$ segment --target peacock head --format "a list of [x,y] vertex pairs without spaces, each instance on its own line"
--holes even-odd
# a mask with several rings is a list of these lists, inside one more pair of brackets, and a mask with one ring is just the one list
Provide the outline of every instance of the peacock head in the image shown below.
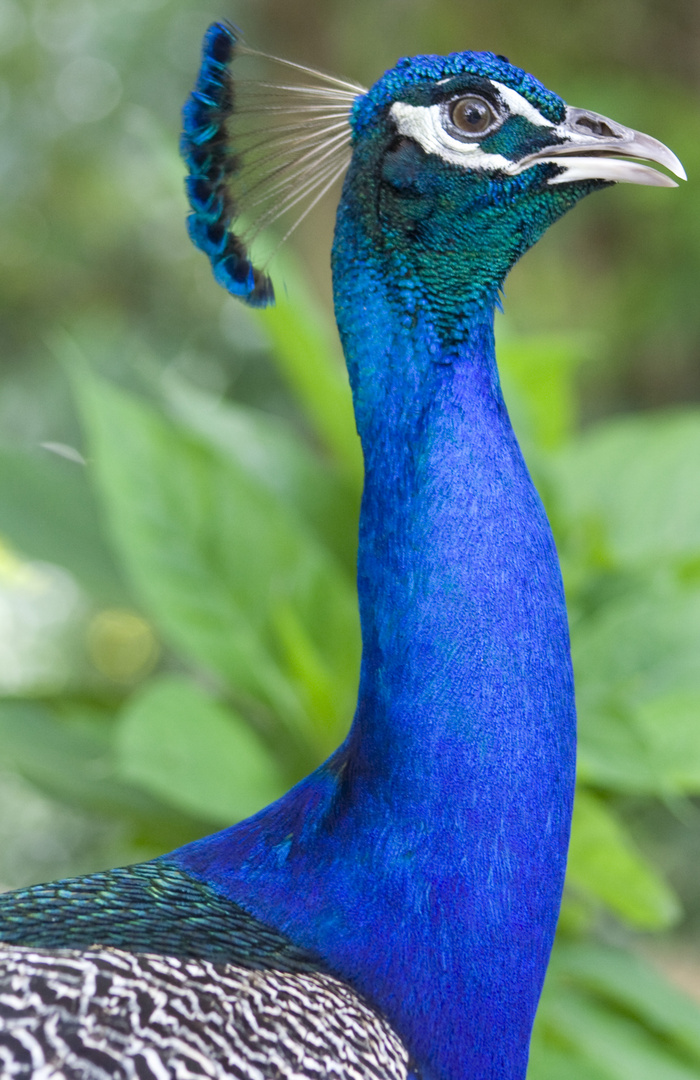
[[[189,220],[191,239],[210,256],[217,281],[250,304],[264,305],[274,299],[270,279],[249,253],[259,232],[294,211],[291,229],[347,169],[336,240],[336,259],[376,261],[382,280],[406,281],[414,293],[443,300],[448,289],[452,308],[493,301],[509,269],[554,221],[588,193],[617,182],[677,186],[668,175],[640,162],[652,162],[685,179],[681,163],[664,144],[596,113],[567,106],[562,99],[504,57],[482,51],[402,59],[369,90],[247,49],[232,26],[218,23],[206,33],[200,78],[184,110],[183,153],[191,170],[187,185],[193,212]],[[237,82],[230,72],[231,61],[245,54],[285,66],[285,81]]]
[[459,52],[446,57],[426,56],[403,59],[354,103],[351,118],[354,151],[347,186],[357,189],[352,212],[362,208],[372,240],[412,267],[411,274],[433,295],[443,293],[447,280],[452,294],[474,299],[494,296],[511,266],[541,236],[545,229],[589,192],[620,182],[676,187],[670,176],[636,160],[650,161],[686,178],[678,158],[662,143],[596,113],[567,106],[561,98],[503,57],[489,53]]

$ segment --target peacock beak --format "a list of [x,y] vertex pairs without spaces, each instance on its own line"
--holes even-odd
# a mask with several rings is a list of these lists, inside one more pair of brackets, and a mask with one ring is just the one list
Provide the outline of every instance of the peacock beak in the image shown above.
[[564,122],[553,129],[557,142],[522,159],[516,164],[518,173],[537,163],[552,163],[561,167],[562,171],[547,181],[551,185],[591,179],[597,179],[612,182],[626,182],[654,186],[678,187],[670,176],[635,160],[649,161],[664,167],[681,179],[687,179],[682,163],[669,148],[656,139],[620,124],[594,112],[568,107]]

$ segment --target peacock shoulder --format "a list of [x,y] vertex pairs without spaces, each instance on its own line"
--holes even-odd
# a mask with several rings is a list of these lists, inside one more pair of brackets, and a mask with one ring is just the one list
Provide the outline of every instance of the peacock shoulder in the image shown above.
[[162,859],[154,861],[30,887],[0,895],[0,942],[48,950],[89,948],[99,946],[241,966],[250,969],[272,969],[283,972],[311,972],[325,969],[322,959],[315,954],[298,946],[204,883]]

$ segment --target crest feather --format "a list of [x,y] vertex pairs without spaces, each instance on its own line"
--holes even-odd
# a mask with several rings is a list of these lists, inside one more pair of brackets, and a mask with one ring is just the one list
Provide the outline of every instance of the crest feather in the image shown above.
[[[209,28],[204,38],[201,65],[196,84],[184,108],[181,151],[188,167],[186,188],[192,212],[187,221],[192,242],[209,256],[216,280],[231,293],[256,307],[274,303],[274,289],[265,268],[253,264],[250,247],[260,232],[284,217],[290,220],[281,244],[346,170],[350,157],[349,115],[356,98],[365,88],[247,48],[232,25],[218,22]],[[234,79],[230,69],[233,60],[243,56],[286,68],[284,82]]]

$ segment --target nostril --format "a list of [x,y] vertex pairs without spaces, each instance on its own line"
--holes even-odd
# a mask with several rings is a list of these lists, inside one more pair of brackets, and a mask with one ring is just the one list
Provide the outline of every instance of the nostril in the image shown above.
[[585,130],[594,135],[609,138],[617,138],[616,134],[604,120],[590,116],[581,116],[576,121],[576,126]]

